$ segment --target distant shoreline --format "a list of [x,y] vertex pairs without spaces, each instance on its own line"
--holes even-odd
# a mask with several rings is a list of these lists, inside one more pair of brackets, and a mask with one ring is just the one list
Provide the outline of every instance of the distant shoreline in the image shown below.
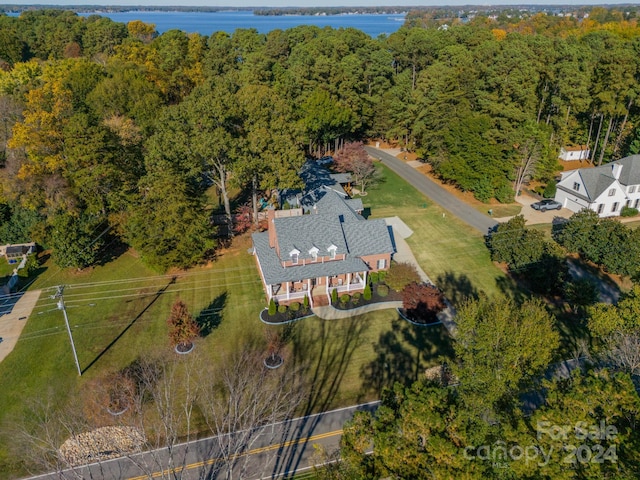
[[425,10],[432,7],[404,7],[400,6],[388,7],[271,7],[248,7],[182,6],[178,5],[172,6],[124,6],[102,5],[42,5],[38,4],[30,5],[0,5],[0,12],[17,14],[25,11],[51,9],[70,11],[83,14],[92,13],[124,13],[147,12],[224,12],[251,11],[255,15],[268,16],[301,15],[315,16],[319,15],[372,14],[388,15],[393,14],[405,14],[410,10]]

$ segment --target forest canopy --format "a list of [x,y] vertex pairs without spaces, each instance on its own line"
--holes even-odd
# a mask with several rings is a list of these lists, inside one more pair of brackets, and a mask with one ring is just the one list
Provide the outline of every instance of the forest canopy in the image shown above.
[[97,236],[135,246],[147,262],[161,269],[189,266],[208,257],[215,245],[211,214],[222,214],[232,223],[234,204],[229,192],[238,190],[244,199],[272,189],[297,186],[294,174],[307,156],[321,156],[353,140],[384,139],[416,153],[443,179],[483,200],[511,201],[524,180],[550,181],[558,172],[557,155],[562,145],[588,145],[597,164],[640,152],[638,95],[640,32],[634,12],[593,7],[586,16],[555,16],[542,13],[515,18],[506,14],[443,19],[425,13],[408,16],[407,24],[391,36],[374,39],[358,30],[304,26],[261,34],[252,28],[206,36],[173,30],[158,35],[154,26],[137,21],[124,25],[96,15],[84,18],[66,10],[29,10],[16,17],[0,16],[0,177],[2,182],[0,242],[34,240],[46,246],[73,244],[68,253],[57,253],[65,264],[80,268],[96,260],[78,245],[92,245]]

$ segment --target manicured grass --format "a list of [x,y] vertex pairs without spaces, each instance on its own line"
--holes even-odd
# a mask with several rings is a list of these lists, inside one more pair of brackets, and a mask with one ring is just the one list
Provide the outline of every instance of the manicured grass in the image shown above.
[[369,194],[362,199],[365,204],[371,208],[372,219],[398,215],[414,232],[407,240],[417,260],[428,275],[445,293],[452,302],[457,302],[466,296],[477,294],[480,290],[492,295],[512,289],[513,285],[507,276],[492,263],[482,235],[447,212],[443,218],[444,210],[423,196],[383,165],[379,164],[385,181],[369,189]]
[[482,205],[472,205],[475,209],[484,214],[488,214],[491,210],[491,214],[494,218],[498,218],[514,216],[520,214],[522,209],[522,205],[517,203],[512,203],[512,204]]
[[[202,323],[204,336],[196,341],[196,348],[204,360],[212,363],[249,343],[263,345],[265,327],[257,316],[264,305],[264,297],[253,257],[248,254],[249,237],[235,238],[233,247],[225,251],[209,266],[159,275],[145,267],[130,251],[103,265],[83,272],[61,270],[47,262],[31,288],[42,288],[43,293],[15,349],[0,365],[0,424],[23,417],[30,399],[50,397],[58,405],[70,404],[79,409],[83,408],[83,397],[92,380],[125,367],[141,356],[170,351],[165,318],[178,295]],[[443,326],[417,327],[399,319],[396,311],[387,310],[345,320],[323,321],[314,317],[297,322],[290,327],[285,365],[300,366],[313,388],[300,413],[321,411],[380,397],[381,390],[397,381],[409,383],[420,377],[426,368],[451,355],[451,340]],[[496,294],[509,283],[506,277],[491,263],[481,235],[449,215],[442,219],[442,211],[387,169],[381,167],[387,181],[371,189],[363,200],[371,208],[373,217],[399,216],[416,232],[408,240],[423,268],[454,302],[480,290]],[[65,285],[65,299],[81,366],[85,370],[81,378],[77,375],[61,312],[50,297],[60,283]],[[5,437],[0,446],[0,476],[7,477],[17,472],[8,447],[9,443]]]

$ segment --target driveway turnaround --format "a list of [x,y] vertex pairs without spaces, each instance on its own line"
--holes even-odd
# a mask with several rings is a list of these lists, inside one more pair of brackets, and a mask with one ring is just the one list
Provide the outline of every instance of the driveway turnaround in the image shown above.
[[495,220],[479,212],[465,203],[461,201],[431,180],[424,175],[417,173],[415,169],[409,165],[377,148],[366,146],[365,148],[371,157],[378,159],[384,164],[419,191],[446,210],[483,234],[487,234],[490,229],[498,224]]

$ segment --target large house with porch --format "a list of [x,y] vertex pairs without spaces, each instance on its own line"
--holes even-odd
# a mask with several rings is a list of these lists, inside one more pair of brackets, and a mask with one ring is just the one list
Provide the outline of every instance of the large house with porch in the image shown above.
[[389,269],[394,247],[391,231],[384,220],[366,220],[351,207],[349,200],[329,188],[305,215],[303,208],[268,212],[268,231],[252,234],[254,253],[268,303],[272,298],[278,305],[304,301],[304,297],[308,297],[311,306],[319,302],[326,304],[333,289],[337,290],[338,294],[364,292],[369,272]]
[[598,167],[577,169],[564,172],[557,186],[555,200],[561,203],[564,207],[576,212],[586,208],[596,211],[600,217],[619,216],[623,206],[635,208],[640,208],[640,155],[633,155]]

